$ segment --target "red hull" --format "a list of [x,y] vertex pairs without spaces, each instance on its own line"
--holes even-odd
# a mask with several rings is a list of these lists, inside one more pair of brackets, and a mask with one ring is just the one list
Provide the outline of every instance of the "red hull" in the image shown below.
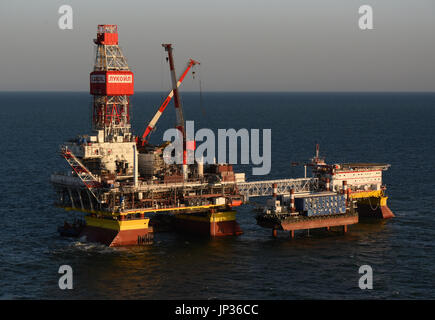
[[112,247],[134,245],[138,245],[150,242],[153,238],[153,229],[151,228],[118,231],[109,229],[102,228],[91,226],[86,226],[82,232],[81,231],[80,237],[85,236],[87,241],[92,242],[96,242]]
[[392,218],[395,216],[391,210],[390,210],[388,206],[384,205],[386,206],[381,206],[382,215],[383,219],[387,219]]
[[297,230],[314,229],[319,228],[341,226],[345,226],[354,224],[358,223],[358,218],[357,214],[352,216],[336,216],[320,218],[311,220],[307,220],[299,222],[288,222],[284,221],[280,224],[282,229],[288,231]]
[[243,204],[242,200],[232,200],[231,205],[230,203],[230,207],[234,207],[241,206]]
[[197,234],[211,236],[226,236],[239,235],[244,234],[239,225],[236,221],[209,222],[183,219],[176,219],[175,225],[176,229],[183,232],[187,232]]

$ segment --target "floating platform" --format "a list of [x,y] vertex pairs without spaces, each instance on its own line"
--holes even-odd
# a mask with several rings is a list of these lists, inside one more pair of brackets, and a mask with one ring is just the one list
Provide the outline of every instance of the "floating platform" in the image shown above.
[[169,231],[187,232],[193,234],[204,236],[218,237],[225,236],[236,236],[244,234],[236,220],[236,211],[232,209],[233,204],[227,206],[220,206],[212,205],[185,207],[153,209],[141,209],[127,210],[120,213],[113,213],[101,211],[93,211],[79,208],[63,207],[67,210],[81,211],[86,213],[85,218],[85,224],[80,226],[80,230],[71,228],[59,227],[58,230],[62,236],[85,237],[85,240],[91,242],[97,242],[111,247],[146,244],[152,242],[155,233]]

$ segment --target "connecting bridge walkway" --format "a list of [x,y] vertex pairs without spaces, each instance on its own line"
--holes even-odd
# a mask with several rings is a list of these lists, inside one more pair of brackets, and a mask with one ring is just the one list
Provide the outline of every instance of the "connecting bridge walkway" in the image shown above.
[[310,192],[318,190],[318,178],[299,178],[297,179],[283,179],[273,180],[257,181],[237,183],[238,190],[244,197],[244,201],[247,202],[250,197],[271,196],[273,193],[273,185],[276,184],[277,186],[277,194],[290,194],[290,190],[294,189],[295,193],[303,193]]

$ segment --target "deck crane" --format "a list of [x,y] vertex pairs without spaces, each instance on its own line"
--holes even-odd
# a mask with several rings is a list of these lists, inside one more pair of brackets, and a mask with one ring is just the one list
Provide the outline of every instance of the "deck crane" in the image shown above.
[[194,65],[200,64],[199,62],[192,59],[189,59],[187,66],[185,70],[177,82],[175,76],[175,70],[173,61],[172,50],[171,44],[165,44],[161,45],[168,51],[168,58],[170,65],[172,81],[173,88],[170,92],[167,97],[161,105],[154,116],[149,123],[138,143],[140,146],[144,146],[148,141],[147,137],[154,128],[157,122],[167,106],[174,96],[174,102],[177,113],[177,129],[182,133],[184,141],[184,123],[183,114],[178,94],[178,88],[181,84],[189,71]]

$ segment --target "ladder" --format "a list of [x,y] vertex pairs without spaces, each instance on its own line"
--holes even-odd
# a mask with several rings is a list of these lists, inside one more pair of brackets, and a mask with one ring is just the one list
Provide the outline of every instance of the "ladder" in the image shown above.
[[83,183],[89,191],[95,198],[99,203],[101,203],[99,199],[96,195],[94,190],[101,187],[101,183],[77,158],[66,146],[61,146],[61,155],[68,163]]

